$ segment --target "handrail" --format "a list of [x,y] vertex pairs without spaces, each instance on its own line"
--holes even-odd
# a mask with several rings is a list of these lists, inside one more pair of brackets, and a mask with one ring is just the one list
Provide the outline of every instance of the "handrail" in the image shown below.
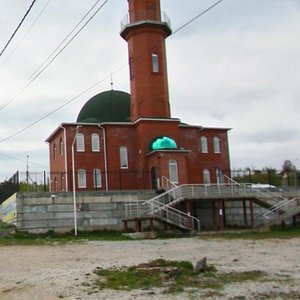
[[[289,200],[287,199],[273,206],[264,213],[263,216],[268,219],[270,215],[274,214],[277,212],[281,212],[283,213],[288,211],[288,209],[293,208],[298,204],[296,203],[297,197],[294,197],[294,198]],[[292,204],[297,204],[295,205],[290,205]],[[283,209],[285,210],[282,210]]]
[[[165,219],[171,223],[170,217],[172,216],[172,219],[176,220],[178,226],[184,226],[180,223],[184,219],[185,224],[188,225],[188,220],[194,224],[200,229],[200,221],[196,218],[174,208],[173,205],[185,199],[189,199],[226,198],[231,197],[256,198],[266,202],[270,206],[275,203],[270,210],[270,212],[266,213],[266,218],[275,211],[283,207],[286,200],[282,195],[269,191],[262,191],[252,188],[246,184],[241,184],[224,175],[226,183],[210,184],[185,184],[178,186],[165,177],[162,177],[161,181],[163,186],[166,190],[165,192],[141,203],[137,201],[136,203],[126,204],[126,217],[128,218],[133,217],[155,215]],[[291,203],[292,199],[288,202]]]
[[169,17],[165,12],[161,11],[160,16],[153,15],[147,11],[141,10],[143,11],[139,11],[131,12],[131,14],[126,14],[123,18],[121,22],[121,31],[125,29],[124,28],[130,24],[134,24],[133,20],[135,19],[139,20],[136,22],[143,21],[149,21],[163,23],[167,24],[168,27],[171,28],[171,22]]

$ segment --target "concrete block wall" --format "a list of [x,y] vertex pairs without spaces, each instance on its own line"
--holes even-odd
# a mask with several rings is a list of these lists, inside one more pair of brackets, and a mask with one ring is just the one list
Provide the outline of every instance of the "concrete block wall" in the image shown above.
[[[241,227],[245,226],[244,222],[243,205],[242,201],[225,201],[225,208],[226,226]],[[212,201],[199,201],[196,205],[196,212],[197,216],[200,220],[201,227],[207,229],[213,228],[213,220]],[[263,223],[263,217],[262,215],[265,211],[265,209],[258,205],[254,203],[253,204],[254,227]],[[248,226],[250,226],[251,220],[250,210],[249,205],[249,201],[246,202],[247,210],[247,220]],[[217,226],[219,223],[219,219],[218,210],[216,207],[216,217],[215,215]]]
[[[225,201],[226,221],[227,225],[236,226],[245,226],[244,222],[244,218],[243,205],[242,201],[227,201],[226,203]],[[264,223],[263,217],[262,215],[267,210],[253,202],[253,209],[254,225],[255,227]],[[249,201],[246,201],[246,214],[248,226],[250,226],[251,220],[250,206]]]
[[[68,232],[74,228],[74,214],[73,197],[72,193],[59,193],[55,194],[45,193],[41,194],[31,193],[17,194],[17,226],[19,230],[35,233],[47,232],[49,230],[53,230],[57,232]],[[132,202],[147,200],[155,196],[155,191],[125,191],[121,192],[105,192],[83,193],[77,193],[76,199],[77,219],[78,230],[118,230],[123,228],[122,218],[125,219],[125,204]]]

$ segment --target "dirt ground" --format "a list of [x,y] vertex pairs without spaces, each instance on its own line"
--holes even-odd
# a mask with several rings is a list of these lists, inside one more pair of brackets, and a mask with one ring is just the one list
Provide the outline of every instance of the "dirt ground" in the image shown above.
[[[45,300],[58,299],[189,299],[300,299],[300,238],[284,240],[271,239],[265,240],[235,240],[188,238],[181,239],[129,241],[115,242],[92,241],[81,244],[74,244],[51,246],[0,246],[0,300],[13,299],[41,299]],[[91,284],[95,279],[93,272],[97,267],[127,266],[147,262],[154,259],[161,258],[169,260],[188,260],[194,264],[206,255],[209,264],[214,264],[219,272],[223,272],[259,270],[267,272],[270,280],[257,282],[228,283],[222,290],[215,293],[208,290],[188,290],[180,294],[163,294],[161,289],[127,291],[123,292],[108,290],[103,290],[96,293],[91,293]]]

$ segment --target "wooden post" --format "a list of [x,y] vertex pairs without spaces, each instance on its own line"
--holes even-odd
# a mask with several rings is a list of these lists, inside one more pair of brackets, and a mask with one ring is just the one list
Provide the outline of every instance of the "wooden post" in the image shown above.
[[150,218],[150,229],[153,233],[154,229],[154,222],[153,218]]
[[247,227],[248,226],[247,213],[246,201],[244,199],[243,202],[243,211],[244,221],[244,225]]
[[223,213],[224,213],[222,205],[222,202],[224,201],[220,200],[219,203],[219,218],[220,230],[223,231],[224,229],[224,218]]
[[141,220],[137,219],[135,221],[135,231],[138,232],[142,232]]
[[127,233],[128,231],[128,224],[127,220],[123,220],[124,226],[124,232]]
[[213,225],[215,229],[217,228],[216,215],[216,208],[215,201],[212,201],[212,209],[213,221]]

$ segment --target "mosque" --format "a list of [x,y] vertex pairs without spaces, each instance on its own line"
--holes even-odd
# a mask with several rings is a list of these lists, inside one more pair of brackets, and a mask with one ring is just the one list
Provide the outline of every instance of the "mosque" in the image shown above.
[[129,10],[128,18],[122,25],[120,36],[128,43],[130,94],[122,91],[110,90],[99,93],[87,101],[79,113],[75,123],[61,123],[46,140],[49,144],[51,183],[51,192],[72,191],[73,185],[77,191],[92,191],[133,190],[160,189],[161,178],[167,178],[172,182],[178,184],[198,184],[221,183],[224,175],[230,175],[230,166],[228,140],[227,134],[230,128],[214,128],[187,124],[178,119],[171,116],[170,111],[165,40],[172,33],[168,17],[160,11],[160,0],[128,0]]

